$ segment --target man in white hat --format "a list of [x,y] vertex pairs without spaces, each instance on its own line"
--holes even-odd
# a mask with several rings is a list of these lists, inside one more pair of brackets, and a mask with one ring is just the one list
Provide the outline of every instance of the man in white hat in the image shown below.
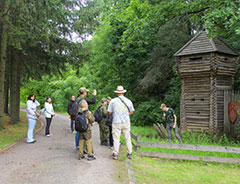
[[108,107],[108,112],[109,114],[113,114],[112,131],[113,138],[114,142],[113,153],[111,157],[112,159],[117,160],[118,158],[120,142],[120,137],[122,131],[125,138],[128,151],[127,157],[131,160],[132,152],[132,147],[130,131],[130,116],[134,111],[134,107],[132,101],[127,98],[124,95],[126,91],[123,87],[124,86],[118,86],[115,92],[116,93],[118,97],[112,99]]

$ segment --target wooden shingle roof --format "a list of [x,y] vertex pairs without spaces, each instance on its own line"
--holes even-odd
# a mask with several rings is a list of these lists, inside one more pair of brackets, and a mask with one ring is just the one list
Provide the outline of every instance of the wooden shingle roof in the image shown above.
[[218,38],[207,38],[207,32],[205,31],[201,31],[186,44],[178,51],[173,55],[176,56],[180,56],[191,55],[196,54],[213,52],[217,52],[238,56],[238,54],[231,49],[231,47],[222,40]]

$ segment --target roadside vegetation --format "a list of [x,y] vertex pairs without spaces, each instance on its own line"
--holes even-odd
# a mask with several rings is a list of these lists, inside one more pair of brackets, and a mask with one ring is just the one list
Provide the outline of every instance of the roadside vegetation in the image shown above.
[[144,157],[140,157],[138,154],[134,154],[132,161],[132,166],[134,170],[135,180],[136,178],[137,183],[146,184],[144,183],[153,184],[162,184],[166,183],[171,184],[187,184],[191,183],[198,184],[227,184],[229,183],[234,184],[238,184],[240,179],[240,174],[239,176],[240,169],[240,165],[228,164],[222,164],[201,162],[187,161],[178,161],[163,159],[156,159]]
[[[214,146],[219,146],[236,147],[240,147],[240,142],[233,140],[235,139],[229,138],[225,135],[219,136],[214,136],[210,134],[203,131],[201,132],[192,132],[186,131],[182,133],[182,138],[183,144],[203,145]],[[206,156],[227,157],[236,158],[240,158],[240,154],[215,152],[201,151],[180,150],[176,149],[151,148],[149,147],[141,147],[140,149],[141,151],[160,152],[164,153],[185,154],[195,155]],[[147,126],[149,127],[143,127],[133,126],[132,125],[131,130],[135,135],[139,135],[140,136],[140,140],[144,142],[153,142],[168,143],[168,139],[161,139],[156,132],[153,127]],[[179,144],[178,143],[178,142],[174,135],[174,132],[172,132],[173,138],[173,143]]]
[[[5,128],[0,130],[0,150],[7,147],[12,144],[18,141],[24,139],[22,138],[26,137],[28,128],[28,123],[25,112],[20,112],[20,122],[17,124],[9,124],[10,118],[9,116],[5,115],[4,118],[4,126]],[[35,128],[35,132],[39,127],[40,129],[41,124],[38,120]]]
[[[239,173],[240,171],[240,164],[226,164],[209,162],[197,161],[172,160],[168,159],[153,158],[143,157],[138,154],[134,152],[132,161],[132,165],[137,183],[147,183],[152,184],[167,183],[172,184],[178,183],[185,184],[191,183],[200,184],[204,183],[208,184],[212,184],[239,183],[240,177]],[[196,133],[187,132],[183,132],[182,135],[183,144],[193,144],[215,146],[223,146],[240,147],[240,144],[232,139],[229,138],[225,135],[218,137],[202,132]],[[159,152],[179,154],[185,154],[205,156],[227,157],[236,158],[240,158],[240,154],[228,153],[222,153],[202,151],[193,151],[185,150],[167,149],[157,148],[141,147],[140,150],[142,151]],[[143,127],[136,126],[132,126],[131,131],[136,135],[141,136],[141,141],[148,142],[157,142],[166,143],[169,141],[166,139],[160,139],[153,127],[149,126]],[[178,143],[174,135],[173,143]]]

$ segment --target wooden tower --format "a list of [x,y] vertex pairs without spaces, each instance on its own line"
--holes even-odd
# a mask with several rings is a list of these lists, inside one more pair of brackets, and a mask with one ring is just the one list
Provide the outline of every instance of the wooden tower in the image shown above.
[[216,38],[209,39],[206,35],[206,31],[201,31],[178,51],[175,55],[177,58],[177,70],[182,80],[181,105],[181,126],[183,130],[190,129],[197,131],[205,130],[208,132],[216,134],[222,134],[224,126],[224,90],[231,90],[233,86],[233,79],[238,67],[238,54],[233,51],[223,40]]

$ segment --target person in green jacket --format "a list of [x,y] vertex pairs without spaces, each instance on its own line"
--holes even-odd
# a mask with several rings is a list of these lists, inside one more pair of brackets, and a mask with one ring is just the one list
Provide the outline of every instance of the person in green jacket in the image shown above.
[[102,103],[100,109],[101,114],[102,118],[100,122],[99,123],[100,137],[101,145],[108,146],[109,146],[108,140],[109,136],[109,128],[106,124],[107,110],[108,105],[107,102],[107,98],[102,98]]

